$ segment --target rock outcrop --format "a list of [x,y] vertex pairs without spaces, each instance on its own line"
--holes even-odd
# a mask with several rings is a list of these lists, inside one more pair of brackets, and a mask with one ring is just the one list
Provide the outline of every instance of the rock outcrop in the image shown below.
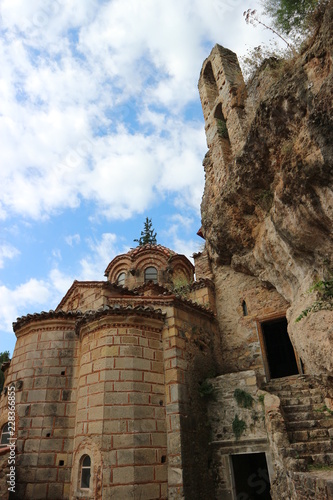
[[333,44],[333,1],[327,5],[316,32],[301,53],[290,62],[268,61],[246,87],[235,54],[219,46],[215,47],[204,64],[199,83],[199,87],[205,119],[207,139],[209,150],[204,161],[206,184],[201,208],[203,228],[207,249],[215,276],[220,265],[230,265],[234,270],[249,274],[274,287],[290,304],[287,314],[290,337],[304,364],[305,373],[320,373],[333,374],[333,311],[326,308],[309,314],[297,323],[296,318],[316,301],[316,292],[308,293],[310,287],[320,280],[328,280],[333,269],[333,202],[332,179],[333,149],[333,111],[332,100],[333,78],[332,64]]

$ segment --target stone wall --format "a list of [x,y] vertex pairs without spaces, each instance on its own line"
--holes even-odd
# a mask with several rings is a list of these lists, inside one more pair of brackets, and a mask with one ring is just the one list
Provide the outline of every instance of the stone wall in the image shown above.
[[147,317],[143,318],[134,314],[116,314],[108,315],[106,310],[105,315],[82,325],[80,329],[80,363],[76,414],[72,494],[73,498],[81,498],[78,488],[79,480],[78,468],[81,457],[85,454],[93,457],[93,466],[97,473],[92,479],[90,498],[98,499],[109,496],[119,500],[145,494],[144,498],[166,498],[167,494],[166,436],[162,336],[161,330],[163,321]]
[[273,474],[267,432],[265,426],[265,418],[264,403],[262,397],[265,393],[258,388],[256,374],[252,369],[244,372],[233,373],[219,376],[208,381],[213,390],[206,398],[208,409],[208,420],[211,431],[210,445],[212,456],[212,463],[211,467],[215,482],[215,494],[213,498],[227,500],[233,499],[233,485],[230,455],[240,453],[266,452],[266,457],[269,461],[270,473]]
[[[256,278],[234,271],[230,266],[214,265],[213,268],[215,280],[217,317],[222,335],[222,349],[223,369],[224,373],[230,373],[252,369],[260,376],[261,380],[266,376],[264,368],[262,353],[258,332],[258,322],[263,321],[275,316],[284,316],[289,303],[271,287],[266,287]],[[246,312],[244,308],[244,301],[246,306]]]
[[[20,388],[16,390],[17,438],[17,493],[20,498],[66,498],[69,493],[75,410],[75,365],[77,357],[77,343],[74,331],[74,321],[58,319],[46,319],[24,326],[17,334],[18,338],[11,364],[8,370],[6,382],[13,382]],[[1,408],[5,410],[4,400]]]
[[9,459],[9,449],[7,448],[1,449],[0,447],[0,498],[3,500],[8,500],[9,496],[9,494],[7,480],[8,479],[7,475],[9,472],[8,457]]
[[208,445],[210,429],[207,425],[206,404],[200,393],[200,387],[207,377],[221,372],[220,359],[221,348],[218,328],[213,316],[208,311],[205,313],[180,305],[174,309],[169,309],[167,315],[167,325],[163,333],[165,369],[167,426],[168,434],[168,499],[190,498],[194,500],[209,499],[213,497],[214,485],[209,470],[211,458]]
[[301,473],[292,473],[292,477],[295,487],[297,497],[297,500],[307,500],[310,498],[314,500],[329,500],[333,498],[333,481],[328,474],[325,478],[325,473],[317,476],[315,475],[310,476],[309,474]]

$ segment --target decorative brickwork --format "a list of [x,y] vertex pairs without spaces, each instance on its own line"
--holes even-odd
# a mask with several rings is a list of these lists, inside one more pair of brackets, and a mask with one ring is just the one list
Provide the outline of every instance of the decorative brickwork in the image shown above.
[[[20,498],[33,499],[86,499],[111,498],[180,499],[203,491],[199,477],[205,478],[205,490],[212,491],[213,484],[209,476],[200,472],[204,461],[208,473],[209,453],[207,446],[206,408],[199,394],[200,383],[211,374],[219,372],[220,338],[215,317],[214,287],[211,281],[203,279],[193,283],[194,268],[188,260],[163,247],[149,245],[115,258],[108,267],[108,277],[113,276],[115,282],[74,282],[56,310],[22,317],[14,324],[17,341],[12,361],[6,372],[6,386],[13,382],[21,384],[21,390],[17,392],[16,406],[18,418],[17,437],[17,491]],[[158,284],[143,282],[145,265],[154,266],[158,271]],[[117,284],[117,272],[128,265],[128,281],[124,287]],[[82,463],[86,456],[91,480],[82,479]],[[6,396],[1,396],[0,419],[6,421]],[[181,287],[173,291],[173,280],[181,276]]]

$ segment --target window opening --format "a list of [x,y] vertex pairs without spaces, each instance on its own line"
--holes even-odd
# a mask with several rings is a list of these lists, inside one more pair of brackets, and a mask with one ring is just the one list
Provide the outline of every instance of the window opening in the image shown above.
[[7,423],[2,427],[1,432],[1,438],[0,443],[1,447],[4,447],[9,445],[10,439],[10,435],[9,424]]
[[118,276],[117,283],[119,285],[124,286],[125,284],[126,274],[125,272],[121,272]]
[[264,500],[271,500],[270,489],[270,481],[265,453],[249,453],[247,454],[237,454],[231,456],[235,493],[235,498],[239,499]]
[[82,458],[81,463],[81,488],[83,489],[87,489],[90,487],[91,469],[91,461],[90,456],[86,455]]
[[157,283],[157,269],[154,267],[148,267],[145,269],[144,276],[145,282],[152,281],[155,283]]
[[243,312],[243,316],[247,316],[248,314],[247,304],[246,304],[245,300],[243,300],[242,305]]
[[222,104],[220,103],[219,103],[216,108],[214,114],[214,118],[216,119],[217,125],[217,130],[219,137],[229,140],[229,136],[226,121],[223,114],[222,108]]
[[211,108],[215,101],[218,96],[218,90],[211,63],[212,62],[208,61],[205,67],[203,75],[207,94],[207,95]]

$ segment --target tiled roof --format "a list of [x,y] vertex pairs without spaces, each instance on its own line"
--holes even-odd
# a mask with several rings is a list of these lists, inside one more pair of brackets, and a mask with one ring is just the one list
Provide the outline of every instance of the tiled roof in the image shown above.
[[48,319],[75,319],[82,316],[82,311],[69,311],[67,312],[60,310],[57,311],[51,310],[47,312],[43,311],[40,313],[28,314],[28,315],[17,318],[16,322],[13,323],[13,327],[14,333],[20,328],[33,321],[42,321]]
[[137,247],[130,250],[127,254],[127,255],[132,256],[138,255],[137,254],[147,250],[157,250],[162,252],[168,257],[175,255],[177,253],[170,249],[159,244],[155,245],[151,244],[145,244],[147,245],[137,246]]
[[80,287],[85,288],[107,288],[118,292],[120,294],[132,295],[136,293],[129,289],[125,286],[119,285],[116,283],[111,283],[108,281],[79,281],[75,280],[60,302],[56,308],[56,312],[57,311],[61,310],[64,305],[69,298],[72,293],[75,289]]
[[82,281],[74,280],[74,281],[71,286],[68,290],[65,295],[61,300],[57,307],[56,306],[56,311],[59,311],[67,300],[75,288],[79,287],[79,286],[87,288],[102,287],[107,282],[103,281]]
[[76,332],[78,333],[81,326],[93,320],[109,315],[129,314],[130,313],[133,315],[154,318],[160,320],[164,320],[165,314],[161,309],[156,309],[151,306],[146,307],[139,305],[135,306],[131,305],[126,306],[122,306],[119,304],[114,304],[110,306],[105,305],[101,308],[95,311],[89,311],[84,314],[76,324]]
[[16,331],[31,322],[41,321],[49,319],[59,319],[76,320],[76,330],[82,324],[105,315],[118,314],[127,314],[130,312],[140,316],[151,317],[158,319],[161,319],[165,316],[161,309],[156,309],[150,306],[146,307],[140,305],[136,306],[129,305],[127,306],[122,306],[114,303],[112,306],[105,305],[97,310],[90,310],[83,313],[82,311],[71,311],[67,312],[60,310],[57,311],[51,310],[47,312],[43,311],[40,313],[29,314],[18,318],[16,322],[13,323],[13,329]]

